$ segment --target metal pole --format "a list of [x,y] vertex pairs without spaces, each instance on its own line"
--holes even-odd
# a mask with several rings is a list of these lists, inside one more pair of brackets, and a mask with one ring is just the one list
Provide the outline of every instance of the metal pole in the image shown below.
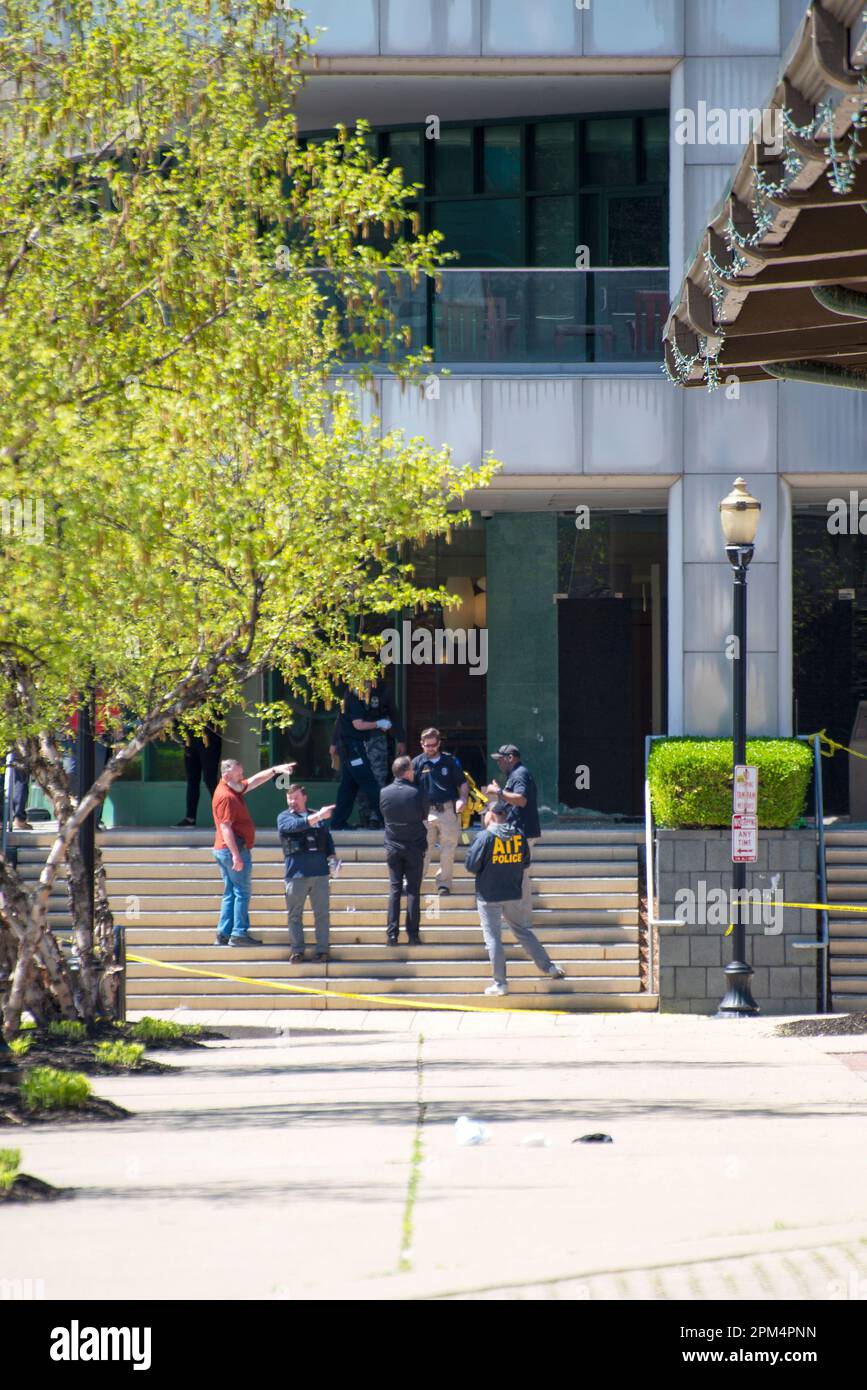
[[[747,570],[754,552],[753,546],[726,546],[726,552],[734,572],[733,616],[734,620],[735,651],[733,657],[733,788],[735,766],[746,763],[747,683]],[[746,933],[744,891],[746,883],[746,864],[733,862],[733,915],[732,960],[725,968],[728,985],[726,994],[719,1007],[718,1017],[750,1017],[759,1012],[751,993],[750,983],[753,971],[746,961]]]

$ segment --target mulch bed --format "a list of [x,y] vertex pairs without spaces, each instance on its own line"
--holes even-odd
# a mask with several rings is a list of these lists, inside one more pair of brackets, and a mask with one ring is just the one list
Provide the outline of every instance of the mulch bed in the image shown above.
[[779,1026],[775,1031],[777,1036],[802,1037],[861,1035],[867,1033],[867,1011],[858,1011],[850,1014],[830,1017],[825,1016],[809,1019],[793,1020]]
[[19,1173],[14,1182],[9,1188],[0,1188],[0,1202],[19,1202],[48,1201],[54,1200],[72,1195],[72,1189],[57,1188],[29,1174]]
[[103,1097],[91,1096],[79,1108],[30,1110],[25,1105],[19,1089],[22,1069],[16,1068],[0,1072],[0,1127],[9,1126],[16,1128],[32,1124],[88,1123],[121,1120],[133,1113]]

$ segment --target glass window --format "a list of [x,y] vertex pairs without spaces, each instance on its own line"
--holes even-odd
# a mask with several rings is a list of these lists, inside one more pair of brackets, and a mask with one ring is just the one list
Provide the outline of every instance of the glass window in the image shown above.
[[584,164],[584,183],[596,185],[629,185],[635,183],[634,121],[630,118],[613,118],[587,121],[585,125]]
[[153,743],[153,759],[151,771],[151,779],[157,781],[185,781],[185,770],[182,744],[167,740]]
[[420,131],[396,131],[389,134],[387,152],[393,166],[403,169],[403,180],[405,184],[424,183],[421,135]]
[[519,191],[521,182],[521,131],[519,126],[492,126],[484,129],[484,192],[489,193],[510,193]]
[[469,194],[474,191],[472,130],[468,128],[441,129],[439,139],[434,142],[435,191],[439,194]]
[[539,192],[567,192],[573,190],[575,171],[575,127],[572,121],[539,124],[533,127],[531,187]]
[[646,117],[643,122],[644,166],[644,178],[646,182],[667,182],[669,169],[669,123],[667,115]]
[[532,264],[536,266],[567,267],[575,264],[575,249],[577,241],[575,223],[575,199],[570,196],[538,197],[532,200]]
[[646,266],[662,266],[667,263],[664,200],[660,195],[633,197],[609,197],[607,205],[607,264],[611,266],[631,265]]
[[445,235],[445,249],[457,251],[461,258],[461,265],[470,267],[503,266],[517,266],[523,263],[521,224],[521,199],[514,198],[450,201],[434,204],[431,209],[431,225]]

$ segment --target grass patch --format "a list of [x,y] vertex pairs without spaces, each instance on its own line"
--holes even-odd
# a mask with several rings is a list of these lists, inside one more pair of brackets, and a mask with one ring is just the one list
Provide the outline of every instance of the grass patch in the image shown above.
[[91,1095],[91,1086],[86,1077],[80,1073],[66,1072],[49,1067],[33,1068],[20,1082],[20,1091],[27,1110],[79,1109],[84,1105]]
[[83,1022],[72,1020],[61,1020],[49,1023],[47,1032],[50,1037],[71,1041],[83,1041],[87,1035],[87,1029]]
[[9,1044],[10,1050],[15,1057],[21,1058],[27,1055],[32,1045],[32,1039],[28,1038],[15,1038]]
[[200,1024],[182,1024],[146,1016],[129,1027],[129,1036],[144,1043],[153,1043],[163,1041],[179,1041],[187,1038],[200,1036],[203,1030]]
[[11,1188],[16,1179],[21,1159],[21,1152],[17,1149],[0,1149],[0,1189],[7,1190]]
[[419,1188],[424,1151],[423,1135],[426,1107],[423,1097],[423,1048],[424,1036],[420,1033],[418,1039],[416,1066],[417,1070],[416,1089],[417,1116],[410,1162],[410,1169],[401,1228],[401,1240],[398,1264],[398,1272],[406,1272],[412,1268],[411,1254],[414,1232],[414,1210]]
[[96,1044],[94,1051],[94,1056],[98,1062],[111,1066],[133,1068],[139,1065],[146,1047],[141,1043],[127,1043],[119,1042],[104,1042]]

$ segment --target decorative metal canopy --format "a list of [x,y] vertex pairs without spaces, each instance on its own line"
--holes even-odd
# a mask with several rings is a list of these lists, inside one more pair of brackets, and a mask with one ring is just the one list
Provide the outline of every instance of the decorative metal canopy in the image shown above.
[[664,334],[665,372],[674,383],[689,387],[705,384],[711,391],[732,375],[742,382],[780,378],[867,389],[867,11],[863,0],[813,0],[789,49],[788,62],[725,194],[707,227],[670,314]]

